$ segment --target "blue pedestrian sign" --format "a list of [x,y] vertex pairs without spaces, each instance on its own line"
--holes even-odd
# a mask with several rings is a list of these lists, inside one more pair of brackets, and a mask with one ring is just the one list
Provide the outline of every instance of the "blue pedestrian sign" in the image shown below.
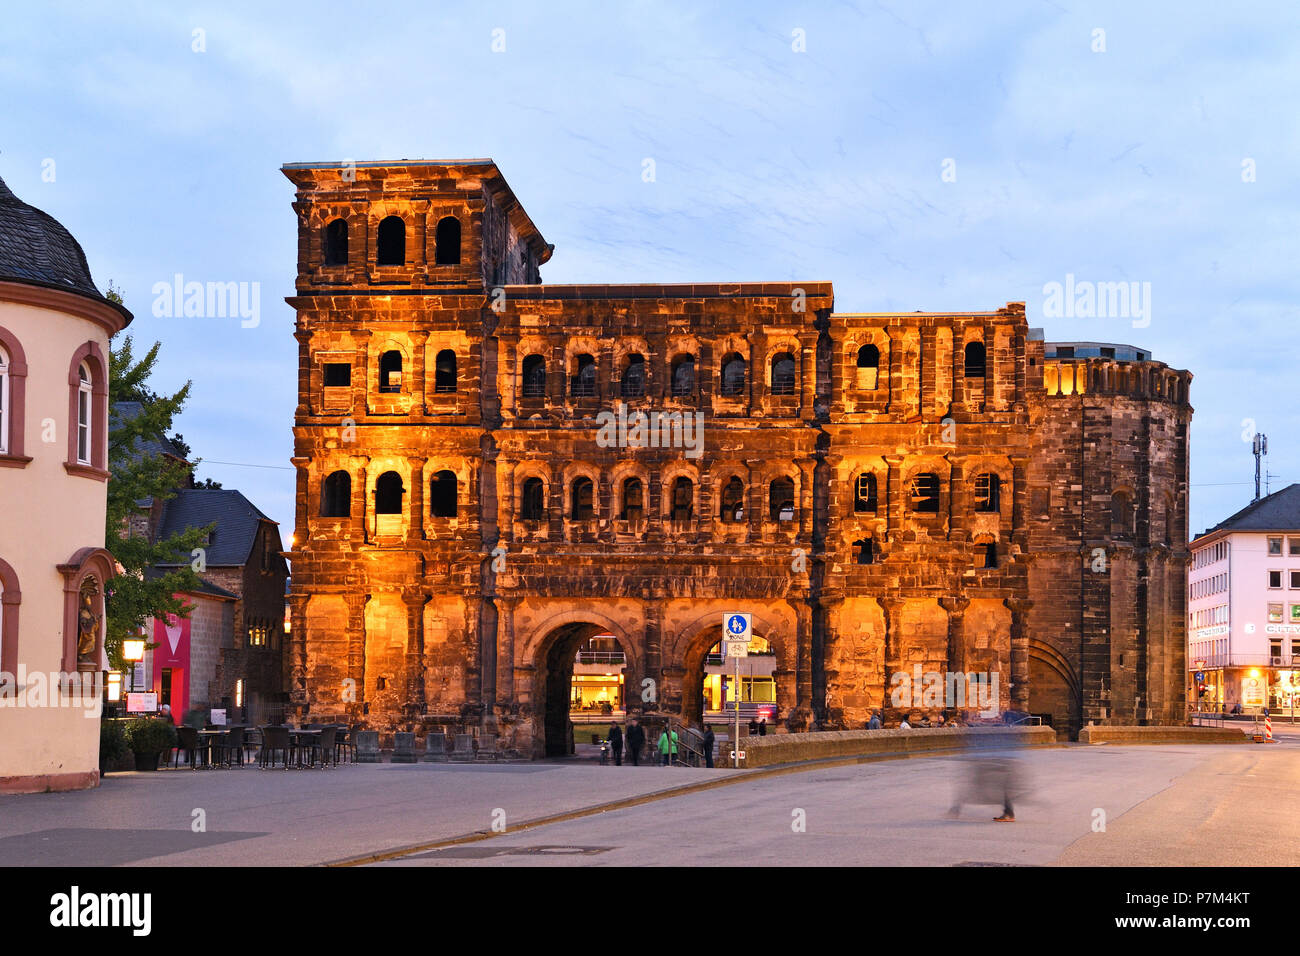
[[726,621],[726,627],[729,637],[733,639],[740,639],[746,636],[749,630],[749,616],[744,614],[734,613],[727,616]]

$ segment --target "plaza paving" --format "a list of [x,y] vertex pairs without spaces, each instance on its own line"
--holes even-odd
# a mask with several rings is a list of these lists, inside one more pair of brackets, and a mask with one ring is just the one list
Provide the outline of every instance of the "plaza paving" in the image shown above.
[[[97,791],[0,797],[0,865],[303,865],[362,860],[385,866],[631,865],[635,866],[744,864],[791,865],[1111,865],[1300,865],[1300,842],[1280,835],[1295,833],[1295,795],[1300,784],[1300,736],[1283,730],[1278,745],[1074,746],[1016,752],[1031,786],[1013,824],[994,824],[995,806],[967,806],[956,820],[946,815],[954,789],[971,773],[971,757],[948,755],[818,767],[784,774],[552,762],[488,765],[356,765],[327,770],[174,771],[111,775]],[[675,788],[688,791],[602,812],[584,812],[615,801],[650,797]],[[558,815],[561,821],[517,830],[521,824]],[[206,832],[192,831],[195,810],[203,810]],[[1105,812],[1105,832],[1093,832],[1098,809]],[[504,820],[506,833],[493,833],[493,822]],[[698,791],[698,784],[730,782]]]

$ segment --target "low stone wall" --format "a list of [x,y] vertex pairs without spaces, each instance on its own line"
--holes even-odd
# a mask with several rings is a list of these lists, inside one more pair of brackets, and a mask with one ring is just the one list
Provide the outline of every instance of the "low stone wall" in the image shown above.
[[[830,758],[915,753],[970,748],[1038,746],[1057,743],[1056,732],[1048,726],[978,727],[891,729],[780,734],[741,737],[741,747],[746,756],[739,764],[743,769]],[[720,748],[716,763],[720,766],[732,766],[729,745]]]
[[[1140,726],[1103,725],[1081,727],[1079,738],[1080,744],[1113,744],[1224,743],[1246,743],[1251,740],[1244,730],[1235,726],[1215,727],[1193,726]],[[1248,731],[1251,725],[1245,725]]]

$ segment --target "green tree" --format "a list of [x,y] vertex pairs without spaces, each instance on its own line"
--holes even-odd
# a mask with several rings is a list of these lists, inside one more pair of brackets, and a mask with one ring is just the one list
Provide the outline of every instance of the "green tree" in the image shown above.
[[[115,415],[109,435],[109,480],[107,490],[106,547],[124,570],[108,584],[105,642],[111,664],[117,668],[124,666],[120,656],[123,638],[139,632],[149,618],[162,618],[169,614],[186,617],[189,609],[173,595],[196,588],[200,581],[191,563],[195,550],[204,547],[211,527],[189,529],[155,543],[142,534],[130,535],[130,518],[139,512],[138,502],[144,499],[167,500],[188,483],[193,465],[164,455],[144,452],[142,443],[166,435],[189,395],[190,381],[171,396],[155,394],[146,385],[156,363],[161,343],[155,343],[143,357],[135,358],[132,337],[126,336],[110,353],[109,402],[138,401],[142,412],[129,419]],[[164,573],[147,579],[146,570],[161,566]]]

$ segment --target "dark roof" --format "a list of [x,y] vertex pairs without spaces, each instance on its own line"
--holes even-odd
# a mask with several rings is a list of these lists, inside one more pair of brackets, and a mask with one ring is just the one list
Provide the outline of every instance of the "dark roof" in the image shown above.
[[275,524],[237,490],[180,489],[165,504],[158,531],[160,541],[193,527],[205,527],[215,521],[216,529],[204,552],[207,566],[244,566],[250,556],[261,521]]
[[[162,454],[182,460],[186,460],[178,446],[164,435],[158,435],[145,438],[136,438],[132,451],[134,460],[138,460],[143,457],[151,457]],[[110,410],[110,432],[118,422],[132,420],[142,412],[143,408],[141,402],[127,401],[114,402]]]
[[105,298],[94,285],[82,247],[63,225],[46,213],[18,199],[0,178],[0,281],[14,281],[73,292],[110,305],[130,321],[132,314],[119,304]]
[[[187,593],[199,594],[218,598],[238,600],[239,596],[227,590],[200,578],[200,582],[198,586]],[[162,576],[166,571],[161,568],[148,568],[144,570],[144,575],[147,580],[152,580]]]
[[1213,527],[1198,535],[1196,540],[1218,532],[1234,532],[1291,531],[1300,530],[1300,483],[1290,485],[1249,505]]

